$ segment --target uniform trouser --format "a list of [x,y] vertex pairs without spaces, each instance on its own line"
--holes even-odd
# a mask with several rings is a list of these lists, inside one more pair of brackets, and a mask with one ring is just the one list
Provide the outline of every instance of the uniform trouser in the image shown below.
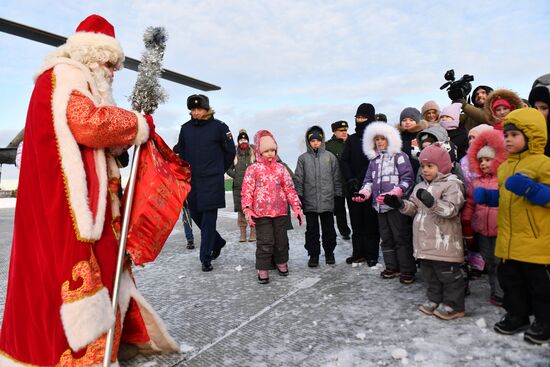
[[282,264],[288,262],[288,257],[289,246],[286,225],[286,216],[273,217],[275,218],[265,217],[255,218],[256,228],[256,269],[263,270],[274,269],[274,264]]
[[211,261],[211,257],[213,249],[220,249],[225,245],[225,241],[216,230],[217,214],[218,210],[214,209],[200,212],[190,203],[190,212],[193,220],[201,232],[200,257],[200,261],[203,263]]
[[436,303],[443,303],[457,311],[462,313],[465,309],[465,285],[464,276],[461,268],[461,264],[448,262],[421,259],[420,269],[423,278],[427,284],[427,299]]
[[500,261],[498,268],[498,278],[501,286],[504,292],[504,307],[509,314],[518,317],[528,317],[532,312],[537,320],[550,321],[550,265],[536,264],[511,260]]
[[491,292],[491,295],[502,297],[503,293],[498,280],[497,270],[498,264],[500,260],[495,256],[496,237],[489,237],[476,233],[475,235],[476,243],[478,244],[481,255],[484,260],[488,275]]
[[378,224],[377,214],[372,205],[372,198],[363,203],[359,203],[348,201],[350,212],[350,217],[352,229],[352,243],[353,251],[352,256],[355,258],[366,258],[367,261],[378,261],[379,253],[379,244],[380,238]]
[[343,236],[348,236],[352,233],[348,225],[347,220],[346,201],[346,197],[336,196],[335,199],[334,214],[336,218],[336,222],[339,233]]
[[333,253],[334,249],[336,246],[336,233],[334,227],[334,220],[332,212],[315,213],[313,212],[306,212],[305,215],[306,219],[305,246],[309,256],[314,255],[320,255],[320,247],[319,218],[321,222],[322,238],[322,244],[325,254],[329,253]]
[[382,252],[386,269],[414,274],[416,271],[416,263],[413,254],[411,218],[394,209],[387,212],[378,214],[378,218]]

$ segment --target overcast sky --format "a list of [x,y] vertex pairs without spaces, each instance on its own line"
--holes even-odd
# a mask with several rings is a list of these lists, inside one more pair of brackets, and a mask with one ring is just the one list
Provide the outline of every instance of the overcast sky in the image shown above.
[[[330,123],[343,119],[353,124],[356,107],[363,102],[371,102],[378,112],[386,113],[391,122],[397,122],[400,111],[407,106],[421,107],[426,100],[433,99],[442,107],[450,103],[445,92],[439,90],[446,69],[454,68],[458,77],[467,73],[475,76],[474,86],[481,84],[512,89],[526,98],[534,79],[549,72],[550,46],[550,3],[546,0],[522,2],[514,1],[368,1],[362,0],[324,1],[298,1],[292,0],[262,1],[207,0],[197,1],[144,0],[134,1],[51,1],[24,1],[0,0],[1,17],[64,36],[71,35],[81,20],[93,12],[102,15],[114,25],[117,37],[128,56],[140,59],[143,48],[142,35],[147,26],[165,26],[169,37],[164,60],[165,68],[221,86],[222,90],[207,93],[218,118],[228,124],[235,136],[240,128],[248,130],[250,137],[259,129],[271,129],[279,143],[281,157],[294,169],[298,155],[305,150],[303,135],[310,125],[319,124],[330,134]],[[52,47],[0,32],[0,74],[1,92],[0,146],[6,145],[24,125],[28,102],[33,86],[32,77]],[[202,92],[167,81],[161,81],[169,95],[168,101],[158,109],[154,117],[158,132],[171,147],[176,143],[180,125],[189,119],[186,103],[187,95]],[[115,97],[119,106],[128,107],[127,97],[131,92],[137,73],[124,69],[115,76]],[[18,175],[15,167],[3,165],[2,178],[13,178]]]

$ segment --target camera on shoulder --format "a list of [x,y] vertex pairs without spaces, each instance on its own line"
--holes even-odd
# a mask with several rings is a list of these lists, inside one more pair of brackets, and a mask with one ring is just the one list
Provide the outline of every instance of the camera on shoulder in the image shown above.
[[465,100],[468,95],[472,90],[472,86],[470,82],[474,80],[474,76],[466,74],[463,75],[460,79],[455,81],[455,76],[454,69],[451,69],[445,72],[444,78],[448,81],[439,88],[442,90],[446,88],[448,93],[449,98],[453,101],[461,100]]

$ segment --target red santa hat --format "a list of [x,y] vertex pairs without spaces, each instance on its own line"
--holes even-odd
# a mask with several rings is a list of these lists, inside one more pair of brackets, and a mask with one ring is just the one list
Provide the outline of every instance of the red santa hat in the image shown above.
[[119,43],[115,38],[115,31],[113,25],[104,18],[96,14],[92,14],[82,21],[76,29],[76,33],[69,37],[65,45],[65,51],[69,54],[71,58],[86,64],[90,62],[106,63],[109,62],[119,69],[122,67],[122,63],[124,59],[124,54],[122,48]]

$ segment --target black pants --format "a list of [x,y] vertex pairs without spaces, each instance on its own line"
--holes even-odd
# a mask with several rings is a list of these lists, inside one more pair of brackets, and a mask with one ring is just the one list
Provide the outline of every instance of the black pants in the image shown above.
[[350,212],[350,217],[352,229],[352,243],[353,251],[352,256],[355,258],[366,258],[367,261],[377,262],[379,255],[379,245],[380,239],[377,214],[372,205],[372,198],[363,203],[348,201]]
[[378,213],[379,228],[381,240],[381,246],[386,269],[412,274],[416,273],[416,264],[413,256],[412,229],[410,217],[403,215],[397,210],[391,210],[384,213]]
[[351,234],[351,230],[348,226],[347,220],[346,201],[346,197],[336,196],[335,201],[334,214],[336,218],[336,222],[338,230],[341,236],[348,236]]
[[322,234],[322,244],[325,254],[333,252],[336,245],[336,233],[334,227],[334,220],[332,212],[315,213],[311,212],[305,212],[306,222],[305,247],[309,256],[314,255],[320,255],[320,243],[319,220],[320,218]]
[[282,264],[288,262],[288,255],[289,245],[286,226],[287,216],[281,216],[272,218],[268,217],[255,218],[256,228],[256,269],[261,270],[265,270],[274,269],[274,264]]
[[550,265],[536,264],[523,262],[512,260],[501,261],[498,267],[498,278],[504,294],[504,307],[509,314],[519,317],[528,317],[532,312],[537,320],[550,321]]
[[462,271],[461,264],[457,263],[421,259],[420,269],[422,276],[427,284],[427,299],[436,303],[443,303],[457,311],[462,313],[465,309],[465,286],[464,275]]

